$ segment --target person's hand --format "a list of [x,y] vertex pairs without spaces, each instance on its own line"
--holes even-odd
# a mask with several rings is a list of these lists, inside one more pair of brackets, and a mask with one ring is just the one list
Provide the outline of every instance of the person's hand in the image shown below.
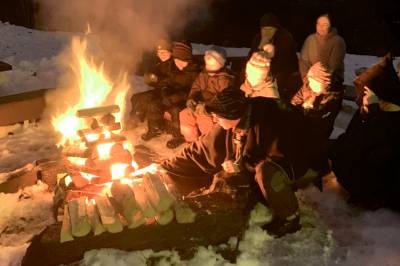
[[168,121],[172,121],[172,116],[169,112],[166,111],[165,113],[164,111],[163,118]]
[[194,99],[188,99],[186,102],[186,106],[194,112],[196,111],[196,107],[197,103]]
[[379,99],[377,95],[371,90],[366,86],[364,86],[364,92],[363,101],[363,105],[366,106],[376,103],[379,103]]
[[158,76],[153,73],[146,73],[144,76],[144,83],[149,84],[157,83],[158,81]]
[[207,113],[205,109],[205,103],[199,103],[196,105],[195,112],[195,113],[199,115],[203,115]]
[[238,164],[231,160],[227,160],[222,163],[222,166],[225,172],[228,173],[232,174],[233,173],[237,173],[241,172],[241,168]]

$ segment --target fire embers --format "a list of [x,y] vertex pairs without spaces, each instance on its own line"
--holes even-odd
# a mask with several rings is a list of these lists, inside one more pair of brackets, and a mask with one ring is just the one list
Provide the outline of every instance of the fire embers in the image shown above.
[[83,120],[86,124],[86,128],[77,130],[81,140],[68,143],[63,148],[62,152],[64,161],[67,171],[70,175],[75,186],[79,188],[94,183],[102,183],[122,178],[135,170],[136,164],[132,160],[132,145],[126,142],[126,138],[118,133],[121,128],[120,122],[116,122],[116,118],[113,114],[118,113],[120,108],[116,105],[77,110],[76,116]]
[[196,215],[189,206],[168,190],[159,173],[153,174],[148,172],[135,179],[123,179],[102,185],[89,185],[94,187],[88,191],[88,186],[83,190],[69,190],[67,197],[69,200],[65,206],[62,220],[63,222],[60,234],[60,242],[70,241],[77,237],[81,237],[87,235],[92,231],[95,236],[104,232],[117,233],[122,231],[125,226],[132,229],[142,225],[158,223],[160,225],[165,225],[171,223],[176,217],[176,222],[181,223],[190,223],[194,222]]

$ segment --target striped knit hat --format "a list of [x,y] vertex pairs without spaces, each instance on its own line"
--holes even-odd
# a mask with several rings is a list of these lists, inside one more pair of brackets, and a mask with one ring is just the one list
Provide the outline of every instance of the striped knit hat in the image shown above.
[[206,111],[209,113],[213,113],[219,116],[229,120],[233,120],[241,118],[246,110],[247,103],[243,92],[235,87],[228,87],[221,92],[216,95],[213,99],[206,104]]
[[186,41],[178,41],[180,42],[175,42],[172,49],[172,54],[175,59],[179,59],[183,61],[191,61],[193,56],[192,53],[192,47],[190,43]]

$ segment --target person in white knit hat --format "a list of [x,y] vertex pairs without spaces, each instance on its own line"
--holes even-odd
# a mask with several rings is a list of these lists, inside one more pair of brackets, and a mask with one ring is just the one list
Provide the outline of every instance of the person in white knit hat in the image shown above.
[[180,129],[182,134],[187,142],[192,142],[197,140],[199,136],[207,133],[213,127],[213,120],[211,116],[204,111],[204,107],[207,102],[215,97],[215,95],[233,84],[235,80],[233,73],[229,69],[225,67],[226,59],[226,51],[221,47],[213,46],[205,52],[204,58],[205,66],[196,79],[193,84],[186,104],[187,108],[186,108],[180,112]]
[[264,51],[259,52],[256,52],[255,51],[246,65],[246,81],[242,84],[240,89],[245,92],[246,97],[255,97],[280,98],[276,82],[271,75],[270,70],[270,65],[271,59],[269,53]]

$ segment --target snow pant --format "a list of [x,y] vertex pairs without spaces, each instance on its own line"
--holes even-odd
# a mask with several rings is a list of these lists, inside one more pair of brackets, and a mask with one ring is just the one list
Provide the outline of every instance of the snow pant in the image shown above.
[[164,112],[169,112],[171,115],[171,120],[168,124],[170,130],[173,136],[176,137],[181,136],[180,129],[179,113],[185,106],[187,96],[185,92],[177,90],[169,89],[164,89],[161,93],[160,97],[154,98],[149,106],[148,113],[148,128],[150,131],[154,129],[164,129],[166,124],[164,118]]
[[186,108],[179,112],[180,126],[180,131],[183,136],[187,142],[192,142],[196,141],[199,137],[201,135],[207,134],[213,125],[213,120],[211,115],[205,114],[197,114],[190,109]]
[[265,199],[268,206],[273,212],[274,219],[278,219],[283,220],[294,215],[297,215],[299,206],[295,193],[292,187],[292,182],[288,173],[290,170],[284,168],[290,168],[290,166],[287,162],[276,160],[275,161],[267,160],[256,166],[255,179],[261,192]]

